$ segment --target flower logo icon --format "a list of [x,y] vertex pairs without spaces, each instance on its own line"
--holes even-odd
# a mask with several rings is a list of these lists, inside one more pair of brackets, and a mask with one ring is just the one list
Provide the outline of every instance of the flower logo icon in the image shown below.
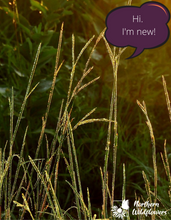
[[123,200],[122,203],[121,207],[115,206],[113,206],[111,210],[112,212],[114,217],[121,218],[122,219],[128,215],[129,205],[129,201],[127,200]]

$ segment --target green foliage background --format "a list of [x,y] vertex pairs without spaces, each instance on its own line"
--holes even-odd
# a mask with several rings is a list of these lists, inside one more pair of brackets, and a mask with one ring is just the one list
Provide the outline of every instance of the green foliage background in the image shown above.
[[[76,55],[92,35],[98,35],[105,27],[105,18],[112,9],[126,4],[125,0],[98,0],[94,1],[88,0],[81,1],[77,0],[48,0],[40,1],[30,0],[7,2],[9,1],[1,0],[0,13],[0,133],[0,141],[2,148],[9,139],[9,109],[8,98],[11,94],[11,88],[14,87],[15,111],[14,121],[18,115],[20,107],[23,101],[24,95],[33,61],[38,45],[42,42],[40,57],[33,82],[33,86],[40,82],[34,93],[29,98],[13,149],[16,153],[20,152],[22,140],[26,126],[29,125],[25,151],[25,157],[34,155],[38,137],[41,130],[42,123],[41,119],[45,112],[48,95],[52,80],[54,68],[57,45],[61,23],[64,22],[64,34],[60,61],[64,60],[64,64],[57,77],[53,99],[47,126],[45,130],[50,143],[55,132],[56,123],[62,99],[66,100],[69,82],[69,71],[72,67],[71,52],[71,37],[74,32],[76,40]],[[133,52],[134,48],[127,48],[121,58],[118,75],[118,127],[119,139],[117,161],[115,198],[121,199],[122,183],[122,163],[126,164],[126,174],[127,198],[134,200],[134,192],[144,193],[144,185],[141,170],[145,170],[149,178],[152,178],[152,158],[150,138],[142,115],[135,100],[145,100],[156,138],[158,168],[162,176],[163,168],[159,152],[163,151],[164,139],[167,139],[169,160],[171,155],[170,148],[171,143],[170,134],[170,124],[162,84],[161,75],[165,76],[167,84],[171,85],[170,71],[171,67],[170,38],[167,43],[161,47],[145,51],[139,56],[130,60],[126,60]],[[104,166],[104,153],[107,131],[107,125],[101,122],[84,125],[78,128],[74,133],[84,193],[86,193],[86,187],[89,187],[93,206],[96,211],[101,209],[101,200],[100,167]],[[100,42],[95,50],[91,64],[94,68],[92,73],[86,78],[87,82],[100,75],[99,81],[91,85],[89,89],[83,91],[73,100],[73,124],[77,123],[83,116],[93,108],[98,107],[92,118],[108,118],[112,85],[113,81],[112,68],[104,43]],[[68,174],[64,161],[60,168],[58,192],[58,196],[65,209],[72,204],[72,191],[65,182]],[[75,82],[79,79],[88,55],[88,51],[83,56],[76,69]],[[46,158],[45,141],[44,139],[39,157]],[[147,1],[133,0],[132,5],[140,5]],[[109,163],[109,181],[111,177],[110,168],[112,173],[112,161]],[[161,197],[166,189],[161,188]],[[167,91],[171,92],[170,86]]]

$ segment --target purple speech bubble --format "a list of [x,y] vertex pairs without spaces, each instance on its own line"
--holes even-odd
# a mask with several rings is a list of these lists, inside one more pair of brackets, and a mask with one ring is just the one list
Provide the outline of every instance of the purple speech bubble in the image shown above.
[[170,14],[168,9],[164,5],[160,3],[151,1],[143,4],[139,7],[133,6],[127,6],[119,7],[113,10],[107,15],[106,19],[106,23],[107,29],[105,33],[105,36],[108,42],[113,45],[119,47],[124,47],[129,46],[137,48],[132,55],[127,59],[136,57],[142,53],[144,49],[156,48],[164,44],[168,40],[170,32],[167,24],[170,18]]

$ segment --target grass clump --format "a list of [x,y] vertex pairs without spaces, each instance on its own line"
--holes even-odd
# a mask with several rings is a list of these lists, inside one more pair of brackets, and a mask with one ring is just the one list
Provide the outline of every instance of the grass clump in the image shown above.
[[[45,131],[51,104],[57,75],[63,63],[63,62],[58,66],[62,42],[63,24],[62,24],[60,33],[53,79],[49,95],[46,112],[42,119],[42,127],[38,141],[34,159],[29,156],[29,161],[25,161],[23,154],[28,127],[26,129],[21,150],[20,155],[16,155],[19,159],[15,176],[14,177],[14,183],[12,186],[12,171],[13,155],[12,151],[18,129],[20,125],[27,100],[38,85],[38,83],[31,89],[31,85],[41,48],[41,45],[39,45],[27,87],[26,92],[16,124],[14,131],[13,130],[14,100],[13,89],[11,99],[9,99],[10,113],[10,148],[9,155],[5,169],[2,168],[1,186],[2,192],[1,197],[7,202],[1,203],[4,207],[4,212],[0,213],[7,218],[11,218],[14,214],[14,207],[21,207],[18,218],[23,219],[27,211],[32,219],[44,218],[46,216],[52,216],[56,219],[63,219],[67,216],[72,219],[71,215],[67,212],[71,209],[66,211],[62,210],[56,195],[58,178],[58,172],[61,156],[63,157],[70,175],[71,183],[67,181],[68,184],[72,189],[75,196],[77,216],[80,220],[84,215],[84,219],[92,218],[90,198],[88,196],[88,207],[87,207],[83,198],[79,167],[76,150],[74,142],[74,136],[73,131],[79,126],[89,123],[104,121],[111,123],[111,119],[86,119],[96,110],[94,109],[88,113],[73,127],[71,123],[72,101],[76,94],[100,78],[98,77],[83,85],[82,84],[83,79],[88,75],[93,68],[87,69],[93,52],[100,39],[103,37],[104,31],[98,37],[86,63],[81,78],[72,90],[72,86],[76,67],[81,56],[93,39],[94,37],[87,42],[80,52],[76,60],[75,59],[75,54],[74,50],[75,46],[75,39],[73,34],[72,39],[72,67],[67,98],[64,108],[64,101],[62,101],[61,108],[54,136],[50,145]],[[44,160],[38,158],[40,148],[41,148],[45,136],[46,141],[47,153],[47,158]],[[19,172],[21,172],[21,166],[23,166],[23,177],[20,183],[20,187],[16,190],[16,183],[19,176]],[[67,141],[69,158],[67,159],[62,149],[65,141]],[[19,196],[22,194],[23,204],[18,202]],[[35,169],[37,177],[35,183],[33,182]],[[2,161],[2,167],[5,165],[4,158]],[[106,189],[106,183],[103,183],[105,192]],[[41,199],[39,199],[39,194],[43,195]],[[8,189],[5,187],[8,180]],[[106,179],[106,167],[104,170]],[[25,187],[23,187],[23,182],[25,182]],[[30,164],[32,166],[29,170]],[[22,193],[24,189],[25,193]],[[14,200],[12,199],[14,195]]]

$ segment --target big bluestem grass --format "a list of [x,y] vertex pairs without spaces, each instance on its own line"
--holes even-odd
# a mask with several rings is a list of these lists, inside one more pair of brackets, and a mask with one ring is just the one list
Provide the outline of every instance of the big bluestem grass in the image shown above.
[[[151,122],[148,115],[146,105],[144,101],[143,101],[142,105],[138,100],[137,103],[146,117],[146,123],[149,129],[150,136],[151,140],[152,148],[153,171],[153,186],[152,188],[151,184],[144,171],[142,171],[142,174],[144,179],[146,192],[147,196],[146,201],[148,201],[151,203],[160,203],[164,209],[166,212],[167,210],[168,215],[164,216],[165,217],[158,215],[154,214],[150,215],[152,220],[159,219],[169,219],[170,217],[170,212],[169,214],[170,208],[164,204],[166,199],[161,197],[161,191],[160,187],[158,187],[159,178],[157,169],[156,152],[156,146],[154,134]],[[166,141],[165,139],[164,146],[164,157],[162,153],[161,154],[161,159],[162,159],[167,178],[168,178],[167,186],[168,188],[168,195],[170,200],[170,182],[171,178],[170,171],[170,167],[166,150]],[[164,91],[166,99],[167,107],[168,107],[169,119],[170,117],[170,113],[171,111],[169,94],[168,93],[166,83],[164,76],[162,76]],[[139,216],[139,220],[143,219],[147,218],[143,215]],[[156,206],[155,205],[152,209],[155,213],[156,209]],[[136,200],[140,200],[140,198],[138,199],[135,195]],[[160,193],[160,195],[158,195],[158,190]]]
[[[19,212],[18,219],[23,219],[27,211],[32,219],[42,219],[46,217],[56,219],[64,219],[66,218],[73,219],[69,213],[70,209],[76,209],[78,219],[92,219],[91,204],[89,192],[87,188],[88,201],[88,205],[86,205],[83,197],[80,174],[73,131],[78,127],[87,123],[92,123],[101,121],[113,123],[111,119],[86,119],[96,110],[94,109],[88,113],[73,127],[71,118],[72,110],[72,99],[81,91],[100,78],[98,77],[84,85],[83,82],[84,78],[90,73],[93,68],[92,67],[88,68],[91,57],[96,46],[104,35],[104,30],[98,37],[85,65],[82,76],[74,88],[72,88],[76,66],[83,53],[92,41],[94,37],[91,38],[85,45],[80,52],[77,58],[75,60],[75,39],[73,34],[72,39],[72,68],[70,76],[70,80],[67,99],[64,107],[64,101],[62,101],[61,107],[54,137],[50,145],[48,139],[45,135],[45,131],[53,95],[57,74],[62,66],[63,62],[59,65],[59,61],[62,42],[63,28],[63,23],[61,28],[56,59],[55,69],[46,110],[45,114],[42,118],[42,130],[41,130],[37,146],[34,159],[29,156],[29,161],[25,161],[23,153],[28,129],[28,126],[26,129],[20,154],[21,155],[13,154],[12,150],[26,104],[28,98],[35,89],[38,84],[31,89],[31,85],[41,49],[41,45],[39,45],[33,66],[23,102],[15,127],[14,126],[13,118],[14,112],[14,95],[12,89],[12,94],[9,100],[10,112],[10,132],[9,147],[10,147],[8,160],[5,161],[5,146],[4,152],[0,151],[0,156],[1,162],[0,166],[1,170],[0,187],[0,209],[3,201],[4,211],[0,210],[0,219],[4,218],[9,219],[14,218],[14,209],[19,208]],[[58,199],[56,195],[58,178],[58,171],[61,158],[61,154],[64,159],[71,178],[71,183],[67,179],[68,186],[72,189],[75,196],[76,205],[65,211],[60,206]],[[45,136],[46,141],[47,153],[47,158],[44,164],[42,159],[38,159],[39,151]],[[13,158],[18,156],[18,163],[13,184],[12,183],[12,170]],[[69,161],[65,156],[62,149],[65,138],[67,141],[68,147]],[[23,168],[23,177],[17,189],[16,183],[22,166]],[[33,183],[33,176],[35,170],[37,177],[36,183]],[[22,196],[23,203],[16,201]],[[52,167],[52,161],[56,165]],[[33,206],[35,211],[33,213]],[[23,185],[25,182],[25,188]]]

